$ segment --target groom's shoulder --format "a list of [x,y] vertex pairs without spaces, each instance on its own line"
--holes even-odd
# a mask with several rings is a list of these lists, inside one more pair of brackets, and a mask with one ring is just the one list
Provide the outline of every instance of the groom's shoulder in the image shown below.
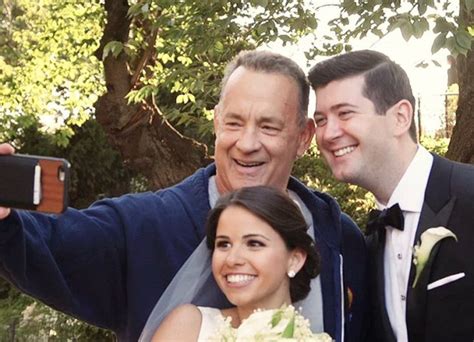
[[466,195],[470,194],[474,196],[474,165],[450,160],[441,156],[435,155],[434,167],[450,170],[449,172],[441,172],[442,175],[445,175],[442,181],[447,182],[450,184],[451,189],[457,193],[460,193]]

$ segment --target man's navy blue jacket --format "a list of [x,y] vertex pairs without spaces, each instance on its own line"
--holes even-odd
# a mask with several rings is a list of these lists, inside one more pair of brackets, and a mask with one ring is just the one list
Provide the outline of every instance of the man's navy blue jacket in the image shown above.
[[[116,333],[120,341],[137,341],[149,314],[175,274],[204,237],[205,222],[209,209],[208,178],[215,173],[215,166],[211,165],[199,170],[179,184],[160,191],[126,195],[118,198],[101,200],[85,210],[68,209],[64,214],[58,216],[14,210],[9,217],[0,222],[0,274],[24,292],[59,310],[95,325],[109,329]],[[353,222],[345,215],[341,213],[335,201],[328,195],[311,191],[292,177],[288,187],[297,193],[313,214],[316,244],[321,256],[321,281],[323,296],[324,322],[325,331],[340,342],[344,334],[346,340],[361,340],[366,306],[366,249],[362,235]]]

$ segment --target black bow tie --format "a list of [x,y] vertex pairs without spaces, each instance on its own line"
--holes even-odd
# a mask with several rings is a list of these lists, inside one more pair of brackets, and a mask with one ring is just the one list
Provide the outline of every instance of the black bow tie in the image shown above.
[[400,230],[403,230],[404,226],[404,219],[403,214],[398,203],[397,203],[389,208],[387,208],[381,211],[376,209],[372,210],[369,214],[369,220],[367,224],[367,232],[369,235],[380,229],[384,229],[387,225]]

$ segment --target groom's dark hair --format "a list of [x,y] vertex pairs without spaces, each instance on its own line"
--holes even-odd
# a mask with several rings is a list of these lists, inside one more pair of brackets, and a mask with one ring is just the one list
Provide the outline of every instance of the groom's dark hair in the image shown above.
[[300,271],[294,277],[290,279],[290,296],[292,302],[296,302],[305,298],[309,292],[311,279],[317,276],[320,270],[320,260],[313,240],[307,233],[308,226],[298,206],[284,193],[276,189],[265,186],[256,186],[254,187],[245,187],[230,193],[220,198],[213,209],[210,211],[207,222],[207,245],[210,250],[214,252],[216,232],[220,216],[225,209],[231,206],[237,206],[246,209],[270,225],[282,238],[288,250],[293,250],[297,248],[303,250],[307,256],[304,264]]

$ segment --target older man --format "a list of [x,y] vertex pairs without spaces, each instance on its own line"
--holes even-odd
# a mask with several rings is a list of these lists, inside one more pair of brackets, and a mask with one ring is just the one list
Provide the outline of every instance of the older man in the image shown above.
[[[285,189],[299,202],[313,229],[322,262],[318,299],[322,314],[319,318],[324,329],[340,342],[345,335],[357,340],[361,334],[365,295],[365,244],[357,228],[349,218],[341,213],[335,201],[327,195],[311,191],[290,176],[294,160],[305,152],[313,138],[314,124],[306,115],[309,87],[304,74],[294,62],[277,54],[253,51],[239,54],[229,66],[223,82],[221,97],[215,111],[216,163],[200,170],[179,184],[161,191],[129,195],[97,202],[87,209],[79,211],[71,208],[58,217],[14,210],[0,222],[2,275],[23,291],[60,310],[96,325],[113,330],[121,340],[133,341],[137,339],[154,305],[179,269],[204,237],[204,223],[208,212],[220,195],[240,187],[263,184]],[[0,152],[12,153],[8,145],[0,145]],[[4,210],[4,217],[10,210]]]

